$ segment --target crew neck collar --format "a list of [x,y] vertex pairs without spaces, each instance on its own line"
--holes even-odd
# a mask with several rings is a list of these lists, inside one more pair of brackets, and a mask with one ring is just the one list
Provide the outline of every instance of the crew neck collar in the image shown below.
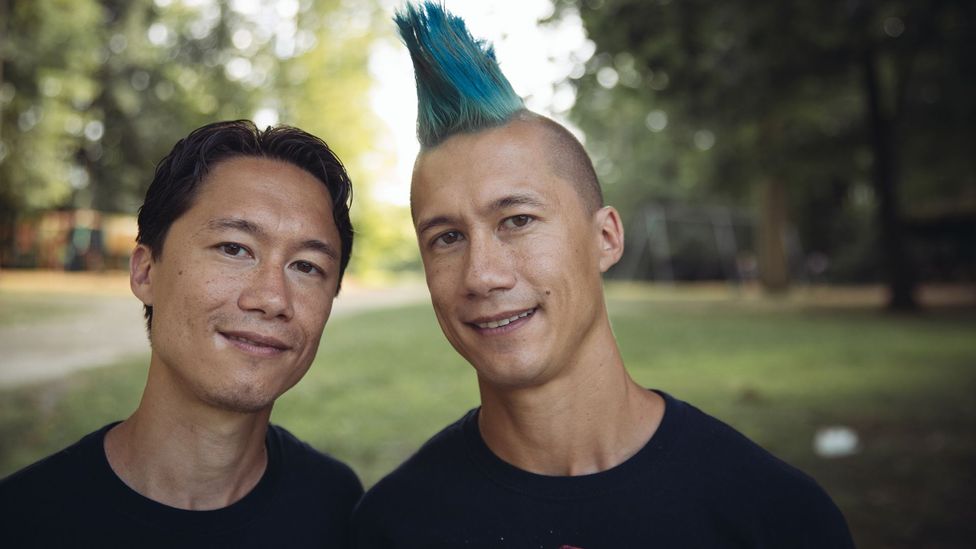
[[472,410],[461,420],[461,428],[470,458],[483,473],[497,483],[513,491],[542,498],[569,499],[588,497],[616,491],[639,484],[645,477],[661,474],[661,470],[678,439],[681,423],[686,412],[686,405],[662,391],[653,390],[665,400],[665,410],[660,425],[651,438],[637,453],[618,465],[600,472],[577,476],[549,476],[526,471],[506,462],[493,453],[482,438],[478,424],[479,407]]
[[280,475],[281,459],[280,446],[275,428],[269,425],[265,438],[265,444],[268,456],[267,465],[261,478],[252,490],[239,500],[226,507],[212,510],[186,510],[169,506],[146,497],[131,488],[112,470],[104,450],[104,438],[108,431],[120,422],[114,422],[91,434],[94,440],[93,450],[98,451],[95,462],[99,465],[94,473],[95,484],[101,486],[120,512],[136,521],[168,530],[188,533],[197,532],[212,534],[223,529],[237,527],[250,516],[256,515],[272,502],[270,495]]

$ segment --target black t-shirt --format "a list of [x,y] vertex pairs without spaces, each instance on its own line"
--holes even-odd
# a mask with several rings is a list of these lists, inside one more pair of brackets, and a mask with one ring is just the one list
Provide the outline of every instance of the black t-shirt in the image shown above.
[[850,548],[854,546],[845,520],[827,494],[810,477],[778,459],[731,428],[690,405],[661,392],[666,402],[666,413],[656,433],[643,449],[620,465],[600,473],[570,477],[543,476],[518,469],[496,457],[485,444],[478,429],[476,408],[432,438],[413,456],[366,494],[354,513],[353,532],[355,548],[479,548],[498,547],[554,549],[699,548],[804,549]]
[[349,467],[305,444],[281,427],[269,426],[266,438],[268,465],[258,484],[243,498],[228,507],[207,511],[192,511],[173,508],[144,497],[127,486],[113,472],[105,456],[103,444],[105,433],[115,424],[110,424],[82,438],[79,442],[0,481],[0,546],[14,547],[347,547],[349,543],[348,523],[352,508],[362,494],[362,485]]

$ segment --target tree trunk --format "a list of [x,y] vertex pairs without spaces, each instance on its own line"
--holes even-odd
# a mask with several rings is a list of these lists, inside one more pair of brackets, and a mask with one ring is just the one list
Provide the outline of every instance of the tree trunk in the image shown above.
[[772,178],[765,181],[760,190],[760,217],[758,229],[758,250],[759,278],[764,290],[771,293],[783,293],[789,288],[789,274],[784,235],[786,227],[786,194],[785,187],[781,181]]
[[883,112],[874,50],[869,44],[863,48],[862,64],[868,127],[873,155],[873,183],[877,201],[877,211],[886,281],[889,291],[888,309],[899,311],[915,311],[918,307],[915,297],[916,279],[912,263],[906,251],[904,226],[898,210],[895,144],[891,120]]

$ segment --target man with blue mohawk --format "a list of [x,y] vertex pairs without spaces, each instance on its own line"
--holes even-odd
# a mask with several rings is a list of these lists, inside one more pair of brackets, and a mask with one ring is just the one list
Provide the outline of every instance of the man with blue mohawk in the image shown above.
[[498,68],[491,47],[470,37],[462,20],[449,14],[438,4],[408,5],[394,17],[414,62],[419,103],[418,133],[422,148],[412,176],[412,212],[436,317],[449,342],[476,369],[482,404],[429,440],[416,454],[374,487],[359,504],[352,524],[357,548],[611,548],[656,547],[853,548],[845,520],[828,496],[811,478],[779,460],[726,425],[666,393],[642,388],[627,373],[608,320],[600,276],[622,255],[624,236],[618,211],[605,205],[591,162],[579,142],[563,126],[527,110]]

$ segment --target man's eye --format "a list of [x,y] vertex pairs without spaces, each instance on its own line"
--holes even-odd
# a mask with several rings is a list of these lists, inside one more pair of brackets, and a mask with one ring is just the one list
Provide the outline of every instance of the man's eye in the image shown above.
[[294,268],[298,271],[307,274],[316,274],[323,273],[323,271],[312,263],[305,261],[298,261],[294,263]]
[[240,257],[247,254],[247,249],[242,246],[238,244],[232,243],[223,243],[217,246],[221,251],[230,256],[236,257]]
[[437,237],[434,242],[435,245],[449,245],[454,243],[463,239],[463,237],[460,232],[456,231],[449,231]]
[[517,215],[505,219],[503,222],[503,225],[508,228],[516,228],[523,227],[530,223],[533,219],[530,215]]

